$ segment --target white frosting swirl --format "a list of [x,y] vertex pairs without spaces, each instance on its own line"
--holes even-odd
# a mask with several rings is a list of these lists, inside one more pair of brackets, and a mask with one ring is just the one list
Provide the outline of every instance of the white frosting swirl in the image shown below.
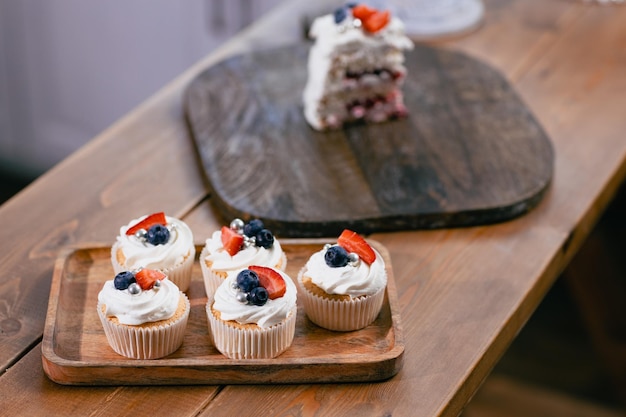
[[229,271],[243,269],[251,265],[275,267],[279,264],[283,256],[283,251],[281,246],[277,239],[274,239],[272,247],[268,249],[253,245],[243,248],[232,257],[224,248],[221,239],[221,229],[213,233],[211,237],[206,240],[206,250],[208,254],[204,260],[211,262],[211,269],[215,271]]
[[338,25],[335,22],[332,14],[328,14],[314,19],[309,34],[310,37],[316,40],[315,47],[328,54],[332,53],[339,45],[386,45],[400,50],[413,48],[413,43],[405,34],[405,28],[403,22],[399,19],[395,17],[391,17],[389,23],[382,29],[374,33],[370,33],[361,28],[350,28],[340,29],[340,26],[345,25],[349,26],[348,21],[352,16],[347,16],[347,20]]
[[236,282],[236,278],[239,271],[232,272],[218,288],[214,296],[214,301],[212,308],[220,312],[220,319],[226,321],[233,320],[241,324],[254,323],[263,328],[270,327],[281,322],[290,314],[294,311],[296,305],[297,291],[294,283],[291,278],[281,271],[274,269],[284,278],[286,285],[286,291],[284,295],[275,299],[270,299],[262,306],[258,306],[239,302],[236,298],[238,290],[233,288],[232,284]]
[[183,262],[186,256],[195,255],[195,248],[191,229],[182,221],[172,217],[166,216],[167,226],[171,226],[170,237],[167,243],[159,245],[153,245],[133,235],[126,235],[127,230],[138,223],[147,216],[143,216],[130,222],[126,225],[121,227],[119,236],[117,236],[117,244],[122,250],[126,259],[124,267],[129,270],[137,269],[141,267],[152,269],[166,269]]
[[370,266],[361,259],[356,267],[349,264],[343,267],[331,267],[326,264],[324,257],[327,249],[323,249],[315,253],[310,257],[305,266],[302,273],[311,279],[314,284],[323,289],[326,293],[333,294],[348,295],[351,297],[355,297],[374,294],[387,284],[387,277],[384,261],[379,253],[375,249],[376,259]]
[[149,290],[142,291],[139,294],[133,295],[127,290],[119,290],[115,288],[113,280],[106,281],[98,296],[99,303],[106,305],[105,315],[108,317],[116,317],[120,323],[130,325],[138,325],[149,322],[153,322],[168,319],[173,316],[178,307],[180,296],[180,292],[177,286],[168,279],[163,279],[159,289],[154,288]]

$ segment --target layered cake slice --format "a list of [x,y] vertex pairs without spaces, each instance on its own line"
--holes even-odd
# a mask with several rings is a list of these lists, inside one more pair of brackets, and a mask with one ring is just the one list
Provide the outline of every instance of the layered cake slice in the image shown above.
[[381,11],[362,4],[349,3],[332,13],[315,19],[311,27],[310,35],[315,41],[308,56],[308,79],[303,94],[304,114],[307,121],[315,130],[326,130],[340,128],[346,124],[360,121],[369,123],[380,122],[408,115],[400,88],[406,76],[406,69],[404,65],[404,50],[412,49],[413,43],[404,33],[404,24],[397,18],[391,16],[389,11]]

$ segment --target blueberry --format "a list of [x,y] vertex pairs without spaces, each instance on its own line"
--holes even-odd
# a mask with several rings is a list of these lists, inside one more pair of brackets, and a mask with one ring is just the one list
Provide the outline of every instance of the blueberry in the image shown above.
[[258,287],[254,288],[250,291],[248,299],[250,303],[254,305],[261,306],[265,304],[268,300],[269,296],[268,291],[263,287]]
[[335,23],[338,24],[342,22],[346,19],[347,15],[347,11],[346,8],[342,7],[336,9],[333,14]]
[[136,282],[135,276],[132,272],[128,271],[124,271],[117,274],[114,279],[114,285],[116,289],[120,290],[124,290],[128,288],[130,284]]
[[348,263],[348,252],[342,247],[337,245],[335,246],[331,246],[326,252],[324,256],[326,264],[330,267],[345,267]]
[[169,230],[164,225],[157,224],[150,227],[146,234],[146,241],[153,245],[159,245],[167,243],[169,240],[170,234]]
[[256,236],[255,241],[255,245],[258,246],[268,249],[272,247],[274,242],[274,238],[272,232],[267,229],[263,229],[257,233]]
[[254,219],[244,225],[243,230],[244,235],[251,237],[256,236],[264,227],[264,226],[263,222],[259,219]]
[[255,272],[248,269],[246,269],[238,273],[236,280],[236,283],[239,289],[244,292],[247,293],[260,285],[258,276]]

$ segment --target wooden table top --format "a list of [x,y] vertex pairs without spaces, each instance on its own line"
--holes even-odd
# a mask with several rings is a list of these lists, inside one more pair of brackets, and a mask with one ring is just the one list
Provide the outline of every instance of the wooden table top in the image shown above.
[[257,48],[287,44],[302,36],[302,16],[314,16],[333,8],[331,0],[318,2],[288,1],[174,80],[163,89],[0,207],[4,239],[0,241],[0,409],[28,416],[70,415],[336,415],[455,416],[462,410],[576,252],[624,179],[626,144],[622,134],[626,129],[626,64],[624,44],[626,37],[626,7],[593,6],[581,1],[551,0],[487,0],[484,25],[470,35],[436,44],[477,57],[501,71],[520,94],[553,141],[555,156],[553,184],[538,207],[521,218],[492,226],[373,234],[369,236],[385,245],[392,260],[406,346],[402,370],[385,382],[355,384],[81,387],[63,386],[50,381],[42,371],[41,344],[54,261],[61,249],[69,245],[110,243],[120,224],[132,216],[162,210],[187,221],[200,241],[221,224],[212,207],[181,106],[185,86],[203,69],[232,54]]

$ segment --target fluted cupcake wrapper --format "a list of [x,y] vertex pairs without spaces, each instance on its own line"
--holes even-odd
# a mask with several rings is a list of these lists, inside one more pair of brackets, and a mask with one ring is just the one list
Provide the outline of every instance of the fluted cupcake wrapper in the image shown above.
[[211,297],[219,286],[224,280],[225,276],[220,276],[215,273],[206,263],[205,259],[208,255],[208,251],[206,247],[202,249],[200,255],[199,260],[203,277],[204,284],[207,297]]
[[168,322],[162,325],[157,325],[144,327],[120,324],[112,321],[107,318],[102,310],[102,305],[98,303],[97,309],[108,343],[115,352],[123,356],[134,359],[157,359],[168,355],[174,352],[182,345],[189,315],[190,309],[190,303],[187,297],[181,291],[181,296],[185,297],[185,311],[177,320]]
[[297,308],[295,307],[284,321],[268,328],[254,327],[256,328],[237,327],[216,317],[210,308],[213,303],[212,297],[206,306],[209,328],[209,333],[214,346],[224,355],[232,359],[266,359],[273,358],[281,354],[292,344],[295,332]]
[[335,331],[352,331],[361,329],[372,323],[377,317],[382,307],[385,293],[385,287],[383,287],[374,294],[355,298],[348,300],[338,300],[325,298],[312,293],[305,288],[301,281],[302,276],[300,274],[298,281],[301,291],[301,295],[299,298],[303,303],[307,317],[314,323],[323,328]]
[[[185,261],[168,268],[159,268],[159,270],[167,275],[171,282],[177,285],[180,290],[185,292],[189,288],[192,276],[192,270],[195,258],[195,247],[191,247],[189,253],[184,260]],[[128,270],[126,266],[119,263],[116,256],[116,253],[120,245],[116,242],[112,247],[111,252],[111,261],[115,274]]]
[[[199,260],[203,277],[204,284],[207,297],[212,297],[219,286],[226,278],[226,273],[219,271],[213,271],[207,264],[205,260],[209,253],[207,248],[205,246],[200,253]],[[280,263],[280,267],[277,265],[270,266],[285,272],[287,261],[286,256],[283,252]]]

